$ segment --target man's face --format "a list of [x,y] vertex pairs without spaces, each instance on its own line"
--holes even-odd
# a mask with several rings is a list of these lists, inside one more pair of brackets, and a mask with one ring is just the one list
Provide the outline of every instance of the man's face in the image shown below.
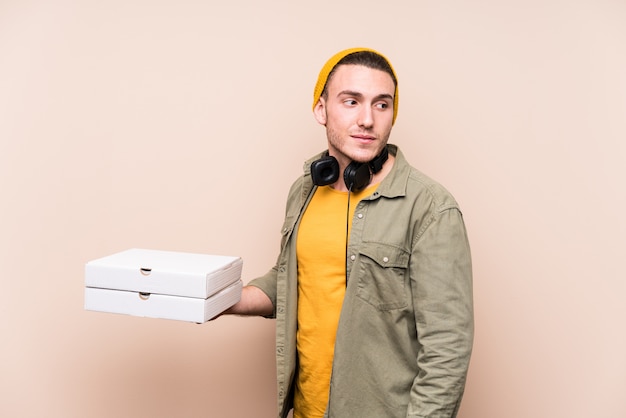
[[376,157],[382,150],[387,143],[392,126],[393,118],[393,102],[395,90],[395,86],[390,75],[386,72],[358,65],[342,65],[337,67],[326,87],[327,94],[321,98],[313,111],[318,122],[326,127],[329,146],[329,154],[337,158],[341,167],[345,167],[350,161],[367,162]]

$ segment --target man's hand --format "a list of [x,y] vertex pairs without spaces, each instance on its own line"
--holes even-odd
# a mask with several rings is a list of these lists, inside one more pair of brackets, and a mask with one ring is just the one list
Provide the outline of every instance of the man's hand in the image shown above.
[[273,312],[273,306],[268,296],[260,289],[254,286],[246,286],[242,289],[242,293],[240,301],[212,319],[211,321],[216,319],[223,315],[259,316],[270,316]]

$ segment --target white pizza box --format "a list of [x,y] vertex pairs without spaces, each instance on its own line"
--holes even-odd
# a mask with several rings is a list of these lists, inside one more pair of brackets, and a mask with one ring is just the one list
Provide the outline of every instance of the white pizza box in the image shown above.
[[210,297],[205,299],[201,298],[185,297],[160,294],[153,294],[138,292],[89,287],[85,287],[85,309],[95,311],[131,315],[135,316],[185,321],[199,323],[203,323],[213,318],[240,300],[242,288],[242,281],[238,280]]
[[131,291],[143,293],[189,297],[205,299],[240,279],[243,263],[241,257],[140,249],[131,249],[88,262],[85,266],[85,287],[94,288]]
[[132,249],[87,262],[85,266],[85,310],[125,314],[144,317],[171,319],[202,323],[216,316],[240,300],[242,288],[241,275],[243,261],[238,257],[140,249]]

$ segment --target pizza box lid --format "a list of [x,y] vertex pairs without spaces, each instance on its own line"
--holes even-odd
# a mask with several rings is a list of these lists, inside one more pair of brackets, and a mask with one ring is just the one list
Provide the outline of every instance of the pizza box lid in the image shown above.
[[243,263],[241,257],[143,249],[134,248],[87,262],[85,266],[85,286],[89,287],[116,290],[123,290],[154,294],[192,297],[205,299],[240,279]]

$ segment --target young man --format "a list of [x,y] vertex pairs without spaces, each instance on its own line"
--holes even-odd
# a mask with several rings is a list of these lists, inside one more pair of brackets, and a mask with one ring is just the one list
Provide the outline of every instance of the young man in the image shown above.
[[278,262],[266,275],[250,282],[244,289],[241,301],[225,313],[276,317],[276,350],[279,417],[285,417],[293,406],[295,418],[456,417],[464,389],[473,338],[472,280],[470,252],[462,215],[455,200],[444,188],[410,166],[396,146],[387,143],[398,109],[397,76],[386,58],[372,49],[358,48],[339,52],[323,66],[314,93],[313,113],[317,121],[327,129],[328,150],[305,163],[304,175],[293,184],[289,193]]

